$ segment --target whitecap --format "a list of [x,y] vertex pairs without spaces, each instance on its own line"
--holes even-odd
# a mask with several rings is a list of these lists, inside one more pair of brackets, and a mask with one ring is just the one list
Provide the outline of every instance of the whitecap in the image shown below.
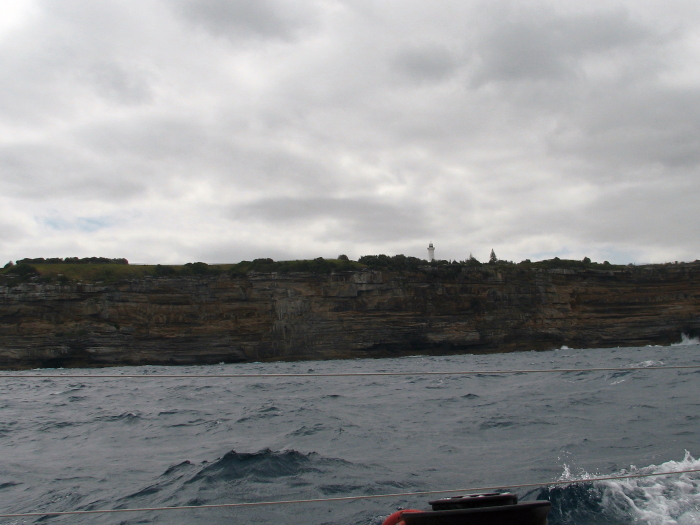
[[681,336],[681,342],[672,344],[671,346],[685,346],[700,345],[700,338],[696,337],[692,337],[684,333]]

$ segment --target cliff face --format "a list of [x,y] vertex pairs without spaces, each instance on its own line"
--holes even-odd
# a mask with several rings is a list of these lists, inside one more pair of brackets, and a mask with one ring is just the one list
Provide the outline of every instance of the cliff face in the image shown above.
[[700,334],[700,265],[686,265],[633,268],[622,271],[573,271],[488,267],[463,269],[458,275],[421,274],[396,274],[376,271],[346,272],[330,275],[294,274],[250,274],[246,277],[210,277],[150,278],[111,285],[25,283],[17,286],[0,288],[0,366],[7,368],[59,366],[93,366],[123,364],[178,364],[389,356],[431,353],[489,352],[550,349],[564,345],[576,347],[635,346],[676,342],[682,333]]

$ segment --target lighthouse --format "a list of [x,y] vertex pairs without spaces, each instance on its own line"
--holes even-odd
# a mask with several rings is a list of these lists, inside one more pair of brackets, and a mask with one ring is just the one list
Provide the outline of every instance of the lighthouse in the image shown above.
[[434,250],[435,250],[432,242],[430,242],[428,248],[428,260],[429,262],[434,260]]

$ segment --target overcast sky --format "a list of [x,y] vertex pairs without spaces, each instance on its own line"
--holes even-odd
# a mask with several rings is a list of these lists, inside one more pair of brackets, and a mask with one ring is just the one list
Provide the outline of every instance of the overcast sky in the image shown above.
[[262,257],[285,259],[404,253],[426,259],[428,242],[434,242],[438,259],[487,259],[492,247],[503,260],[585,257],[618,264],[700,259],[700,4],[696,1],[562,1],[380,0],[1,0],[0,19],[0,263],[24,257],[108,256],[146,263],[231,262]]

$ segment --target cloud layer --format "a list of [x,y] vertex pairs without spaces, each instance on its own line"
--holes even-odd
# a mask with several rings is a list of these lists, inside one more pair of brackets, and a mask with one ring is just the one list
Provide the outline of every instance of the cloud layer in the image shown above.
[[486,258],[492,247],[504,259],[583,258],[620,263],[699,259],[700,68],[700,8],[693,2],[606,1],[577,4],[548,1],[446,1],[437,6],[415,1],[325,0],[122,0],[8,1],[0,10],[0,177],[0,258],[88,256],[124,257],[136,262],[231,262],[259,257],[282,259],[380,253],[424,256],[431,240],[440,259]]

